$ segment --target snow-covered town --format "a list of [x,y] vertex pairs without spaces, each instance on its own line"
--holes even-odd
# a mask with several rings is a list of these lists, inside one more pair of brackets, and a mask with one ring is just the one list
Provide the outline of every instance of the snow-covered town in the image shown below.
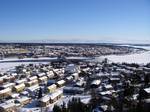
[[0,0],[0,112],[150,112],[150,0]]
[[[13,63],[13,67],[8,68],[4,70],[5,68],[1,69],[0,77],[0,112],[76,112],[75,108],[83,111],[80,112],[130,112],[149,112],[150,98],[150,64],[137,63],[115,62],[111,61],[107,56],[102,58],[97,61],[97,58],[92,59],[86,58],[67,58],[63,57],[50,60],[45,60],[48,62],[42,62],[36,58],[31,63],[29,59],[23,59],[11,58],[7,59],[3,58],[0,62],[1,68],[6,64],[10,64]],[[148,49],[146,49],[145,52],[148,53]],[[141,54],[144,52],[143,48]],[[48,58],[42,58],[43,60]]]

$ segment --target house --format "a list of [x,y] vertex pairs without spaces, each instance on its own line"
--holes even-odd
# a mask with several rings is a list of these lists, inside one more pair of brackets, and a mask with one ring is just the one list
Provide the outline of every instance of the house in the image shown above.
[[57,91],[51,94],[45,96],[40,99],[39,104],[41,107],[45,107],[49,105],[50,104],[54,103],[55,102],[61,98],[63,94],[63,92],[59,90],[57,90]]
[[113,88],[114,87],[110,84],[106,84],[108,85],[104,85],[104,89],[107,90],[112,90]]
[[54,92],[57,88],[57,85],[55,84],[53,84],[47,87],[47,91],[50,93]]
[[150,97],[150,87],[148,88],[143,89],[143,93],[146,97]]
[[67,67],[65,69],[65,73],[77,73],[79,69],[75,64],[71,64],[67,65]]
[[39,82],[42,83],[46,83],[48,79],[47,76],[43,76],[39,78]]
[[99,93],[101,96],[110,96],[114,93],[116,93],[116,91],[114,90],[109,90],[107,91],[103,91]]
[[119,72],[112,72],[111,75],[112,78],[120,78],[120,76]]
[[25,96],[29,96],[29,92],[28,91],[24,91],[20,93],[20,95]]
[[25,79],[20,79],[22,80],[17,80],[15,81],[16,85],[17,85],[27,82],[27,80]]
[[15,100],[15,103],[19,103],[23,106],[31,102],[31,99],[28,97],[24,97],[26,96],[22,97],[21,97]]
[[97,73],[96,76],[101,78],[106,79],[111,75],[107,73],[103,73],[99,72],[101,73]]
[[149,112],[150,110],[150,98],[148,99],[144,99],[143,104],[143,112]]
[[20,92],[24,90],[25,86],[25,84],[24,83],[14,86],[12,90],[16,92]]
[[0,76],[0,84],[3,84],[4,82],[2,78]]
[[11,89],[10,88],[7,88],[0,90],[0,99],[6,98],[10,96],[11,94]]
[[12,99],[19,98],[20,94],[18,93],[12,93],[11,96]]
[[77,73],[73,73],[71,76],[75,79],[73,80],[78,80],[79,76],[79,74]]
[[50,98],[49,95],[47,95],[43,97],[39,100],[39,104],[41,107],[45,107],[49,105],[50,104],[49,100],[50,102]]
[[110,78],[110,82],[113,83],[119,83],[120,82],[120,78]]
[[66,79],[67,82],[69,82],[73,80],[73,76],[67,76]]
[[61,80],[56,83],[56,84],[58,87],[62,87],[65,83],[65,80]]
[[92,112],[104,112],[108,110],[108,106],[106,105],[101,105],[103,106],[99,106],[93,109]]
[[37,74],[38,77],[42,77],[46,75],[44,72],[42,73]]
[[36,93],[39,89],[40,88],[38,84],[36,85],[34,85],[26,89],[26,90],[29,94],[31,96],[35,96]]
[[28,80],[28,81],[37,80],[39,78],[36,76],[31,76],[33,77],[29,77]]
[[84,88],[78,87],[64,87],[63,90],[64,93],[71,94],[82,94],[84,92]]
[[54,78],[55,75],[54,75],[53,71],[50,71],[46,73],[46,74],[49,79]]
[[26,86],[29,87],[33,86],[34,85],[38,84],[38,80],[32,80],[30,81],[25,83]]
[[0,105],[0,112],[13,112],[14,111],[15,112],[16,108],[16,107],[15,103],[3,103],[1,104]]
[[15,77],[19,74],[15,73],[11,73],[12,74],[10,75]]
[[101,82],[100,80],[94,80],[93,82],[92,80],[91,87],[92,88],[98,88]]
[[86,83],[84,82],[86,81],[80,80],[79,81],[75,83],[74,87],[81,87],[85,86]]
[[57,90],[57,91],[53,93],[50,95],[49,94],[50,99],[50,103],[54,103],[55,102],[61,98],[63,94],[63,91],[59,90]]
[[15,85],[15,83],[7,83],[7,84],[0,86],[4,88],[8,88],[12,89]]
[[15,76],[10,76],[6,75],[8,76],[3,79],[5,83],[6,82],[13,81],[15,80]]

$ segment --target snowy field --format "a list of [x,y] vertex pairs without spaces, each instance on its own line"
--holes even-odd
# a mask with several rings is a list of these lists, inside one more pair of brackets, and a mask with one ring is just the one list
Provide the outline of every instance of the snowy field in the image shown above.
[[[146,51],[146,52],[137,53],[124,55],[114,55],[102,56],[95,59],[98,61],[103,59],[106,58],[112,62],[119,63],[125,62],[128,63],[132,63],[145,64],[150,63],[150,51]],[[150,50],[150,46],[145,46],[147,47],[143,46],[135,46],[133,47],[143,48],[147,50]]]

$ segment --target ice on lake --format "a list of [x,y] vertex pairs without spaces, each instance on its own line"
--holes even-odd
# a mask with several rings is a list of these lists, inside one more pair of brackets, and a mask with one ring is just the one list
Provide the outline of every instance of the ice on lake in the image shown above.
[[[112,55],[102,56],[95,59],[97,60],[101,60],[105,58],[106,58],[112,62],[119,63],[124,63],[122,62],[131,63],[145,64],[150,63],[150,51],[144,51],[146,52],[136,53],[124,55]],[[143,47],[140,46],[136,46],[139,48],[143,48],[149,50],[150,50],[150,47],[146,46],[148,47],[142,46]],[[134,47],[136,47],[135,45]]]

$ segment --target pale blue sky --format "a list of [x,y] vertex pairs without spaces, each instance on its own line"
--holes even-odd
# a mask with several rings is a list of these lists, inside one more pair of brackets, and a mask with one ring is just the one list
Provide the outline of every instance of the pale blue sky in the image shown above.
[[0,41],[28,41],[33,40],[37,41],[42,40],[60,40],[67,41],[65,40],[74,41],[90,41],[92,40],[96,42],[125,42],[144,43],[142,42],[150,43],[150,0],[0,0]]

